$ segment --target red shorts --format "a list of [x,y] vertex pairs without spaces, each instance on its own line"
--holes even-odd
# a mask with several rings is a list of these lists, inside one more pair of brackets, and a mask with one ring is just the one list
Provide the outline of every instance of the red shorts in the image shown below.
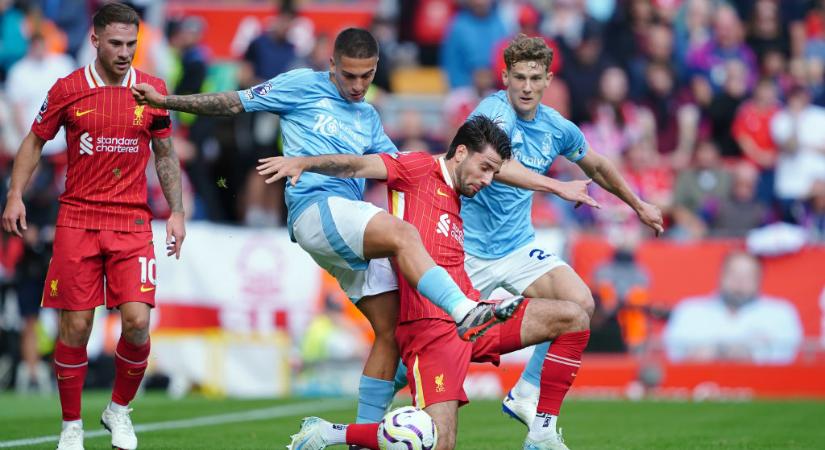
[[88,310],[104,304],[110,310],[128,302],[140,302],[155,306],[156,265],[151,231],[141,232],[125,232],[57,227],[54,243],[53,252],[42,296],[42,306],[70,310]]
[[407,367],[407,374],[415,406],[422,409],[429,405],[448,401],[457,400],[462,405],[469,402],[463,387],[470,362],[489,362],[497,366],[502,355],[522,348],[521,339],[521,327],[528,300],[526,299],[511,319],[490,329],[486,334],[474,342],[463,341],[458,336],[454,322],[440,319],[421,319],[399,324],[395,332],[402,360]]

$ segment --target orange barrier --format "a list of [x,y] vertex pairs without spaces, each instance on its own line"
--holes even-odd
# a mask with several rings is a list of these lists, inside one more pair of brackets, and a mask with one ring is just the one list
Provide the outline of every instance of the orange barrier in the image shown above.
[[[653,305],[672,306],[686,297],[708,294],[716,290],[721,266],[724,257],[730,250],[743,248],[743,242],[738,240],[703,241],[694,243],[679,243],[663,240],[650,240],[641,244],[637,252],[637,260],[650,276],[650,300]],[[825,246],[806,247],[795,254],[763,258],[764,266],[763,292],[768,295],[784,298],[793,302],[797,308],[807,337],[817,337],[821,335],[822,312],[819,305],[819,298],[825,288]],[[590,236],[577,238],[572,244],[570,262],[585,281],[592,286],[592,277],[596,268],[609,260],[614,251],[604,238]]]

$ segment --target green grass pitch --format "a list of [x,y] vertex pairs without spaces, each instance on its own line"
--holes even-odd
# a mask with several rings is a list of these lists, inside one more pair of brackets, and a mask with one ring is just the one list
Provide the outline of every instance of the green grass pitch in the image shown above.
[[[810,401],[703,403],[570,400],[566,403],[559,423],[572,450],[593,449],[825,449],[825,403]],[[354,417],[355,399],[220,400],[193,396],[180,400],[172,400],[160,394],[148,394],[134,401],[133,422],[149,428],[138,432],[141,449],[197,449],[284,448],[304,415],[319,415],[332,421],[346,421]],[[503,416],[497,401],[475,401],[460,411],[458,449],[520,449],[526,429],[519,423]],[[52,436],[58,434],[60,421],[57,397],[21,397],[4,393],[0,397],[0,448],[8,447],[9,441]],[[99,414],[108,399],[107,392],[85,393],[83,412],[87,449],[110,449],[108,434],[100,433]],[[18,448],[54,449],[55,440]]]

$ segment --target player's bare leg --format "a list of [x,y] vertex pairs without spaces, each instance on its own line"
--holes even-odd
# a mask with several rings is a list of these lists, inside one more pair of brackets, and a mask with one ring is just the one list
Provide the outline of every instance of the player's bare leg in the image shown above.
[[399,359],[399,352],[395,338],[395,327],[398,315],[398,290],[361,298],[356,305],[369,321],[375,333],[375,339],[364,368],[359,388],[359,399],[356,423],[377,422],[381,420],[390,404],[394,395],[393,382]]
[[81,417],[81,404],[82,390],[88,367],[86,348],[93,324],[94,310],[71,311],[67,310],[59,310],[59,330],[54,355],[55,370],[62,411],[63,424],[57,448],[70,450],[83,449],[83,427]]
[[435,423],[438,434],[438,442],[435,450],[451,450],[455,448],[456,443],[458,408],[458,401],[452,401],[442,402],[427,406],[424,409],[432,418]]
[[[516,308],[498,308],[493,304],[475,302],[467,298],[445,270],[435,264],[431,256],[427,253],[420,236],[414,226],[387,213],[382,212],[375,215],[368,223],[364,233],[364,255],[366,259],[394,257],[401,275],[424,296],[447,313],[456,321],[459,335],[466,340],[473,340],[481,336],[493,324],[510,318]],[[514,299],[509,303],[520,303],[521,300]]]
[[121,313],[122,333],[116,349],[115,358],[115,379],[111,403],[104,409],[101,418],[101,424],[112,433],[112,446],[121,449],[137,449],[137,439],[130,416],[132,410],[129,406],[137,391],[143,378],[147,366],[150,349],[149,330],[150,306],[144,303],[136,302],[129,302],[120,305],[119,309]]
[[[508,393],[502,404],[502,410],[507,414],[523,423],[529,427],[536,413],[536,408],[538,403],[541,371],[550,343],[544,343],[537,345],[532,356],[518,381]],[[551,270],[540,277],[524,290],[524,294],[529,297],[554,299],[561,298],[574,302],[584,309],[592,319],[594,308],[594,301],[589,288],[574,270],[568,266],[562,265]],[[553,429],[555,429],[555,423],[558,417],[552,417]]]
[[564,397],[569,390],[581,365],[581,356],[589,339],[589,315],[576,303],[569,301],[538,299],[532,299],[527,306],[521,328],[521,341],[524,347],[553,339],[553,344],[544,359],[540,377],[540,392],[535,415],[529,423],[529,432],[524,444],[524,449],[537,450],[563,450],[567,449],[556,429],[556,419]]

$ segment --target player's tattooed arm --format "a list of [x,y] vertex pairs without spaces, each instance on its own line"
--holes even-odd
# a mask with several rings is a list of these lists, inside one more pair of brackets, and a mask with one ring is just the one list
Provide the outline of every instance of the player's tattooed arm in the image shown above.
[[177,156],[173,148],[172,140],[169,136],[165,138],[152,138],[152,147],[155,154],[155,165],[159,181],[164,195],[172,212],[175,213],[183,213],[184,209],[182,198],[182,193],[180,164]]
[[232,115],[244,112],[243,106],[237,92],[231,91],[224,92],[186,95],[163,95],[153,86],[147,83],[139,83],[131,87],[132,94],[137,104],[147,104],[153,107],[174,110],[202,115],[223,116]]
[[283,178],[289,178],[294,186],[301,174],[306,171],[341,178],[364,178],[386,180],[388,176],[387,169],[380,156],[376,155],[357,156],[353,155],[322,155],[324,156],[286,158],[282,157],[275,157],[260,159],[260,164],[257,168],[260,175],[266,176],[272,175],[266,179],[266,183],[272,183]]
[[221,116],[235,115],[244,112],[238,92],[230,91],[229,92],[211,93],[184,95],[166,95],[161,106],[162,108],[202,115]]

